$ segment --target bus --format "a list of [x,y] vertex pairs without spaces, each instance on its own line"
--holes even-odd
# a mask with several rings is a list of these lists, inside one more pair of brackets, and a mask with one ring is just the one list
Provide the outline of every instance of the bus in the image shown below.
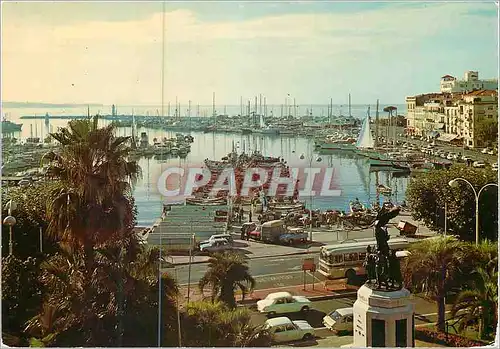
[[[363,266],[365,259],[368,245],[374,248],[378,245],[375,240],[371,239],[366,241],[347,240],[337,244],[324,246],[320,248],[319,265],[319,272],[326,277],[330,279],[345,278],[351,279],[357,275],[365,275],[365,270]],[[391,250],[397,250],[396,255],[401,259],[409,254],[407,250],[411,243],[405,238],[390,238],[388,243]]]

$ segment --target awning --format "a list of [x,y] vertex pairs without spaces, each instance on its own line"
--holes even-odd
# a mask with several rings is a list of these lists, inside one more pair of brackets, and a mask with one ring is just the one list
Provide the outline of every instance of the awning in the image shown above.
[[441,134],[438,139],[439,141],[448,142],[452,141],[453,140],[458,137],[458,135],[445,133],[443,134]]
[[443,129],[444,127],[444,123],[436,123],[435,125],[435,129],[438,130]]

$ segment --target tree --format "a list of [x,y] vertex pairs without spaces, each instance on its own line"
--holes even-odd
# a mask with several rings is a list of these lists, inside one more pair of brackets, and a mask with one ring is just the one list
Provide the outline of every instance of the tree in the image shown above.
[[199,287],[202,292],[209,285],[211,289],[211,297],[213,302],[216,297],[221,301],[225,303],[232,309],[236,307],[235,291],[239,288],[242,293],[242,299],[250,291],[254,289],[255,285],[255,280],[251,275],[246,261],[239,255],[235,253],[226,252],[215,254],[208,260],[208,270],[199,282]]
[[445,298],[451,289],[455,286],[461,284],[463,273],[461,269],[470,254],[470,245],[466,243],[462,242],[451,236],[440,236],[430,239],[426,239],[411,246],[410,251],[411,253],[402,266],[406,286],[414,289],[418,292],[424,292],[426,296],[434,300],[437,304],[438,322],[438,326],[439,330],[444,331],[445,327]]
[[[60,183],[56,181],[49,182],[36,182],[29,186],[25,187],[19,187],[3,188],[2,193],[2,201],[4,204],[2,208],[2,217],[8,216],[8,211],[5,204],[10,200],[16,203],[17,207],[11,214],[16,218],[16,223],[13,227],[13,250],[15,255],[22,261],[29,257],[40,256],[40,228],[42,228],[43,242],[42,240],[44,254],[54,254],[56,246],[52,240],[48,238],[47,229],[48,226],[46,213],[47,201],[53,198],[53,192],[60,187]],[[6,256],[8,254],[9,234],[2,234],[2,255]]]
[[[85,285],[85,262],[83,253],[63,251],[42,265],[44,286],[49,291],[44,300],[42,311],[27,323],[27,332],[49,345],[68,347],[77,346],[114,346],[120,341],[128,345],[145,347],[157,345],[158,311],[158,250],[143,251],[135,261],[129,261],[121,268],[116,259],[116,255],[109,249],[105,251],[101,249],[97,254],[95,272],[92,276],[92,283]],[[175,300],[178,289],[175,281],[167,275],[162,275],[163,294],[162,313],[163,340],[162,345],[176,345],[176,337],[171,334],[176,332],[175,322],[176,306]],[[120,312],[119,296],[126,305],[126,311]],[[122,276],[125,281],[122,290],[118,290]],[[120,322],[122,326],[122,332],[117,327]]]
[[485,145],[490,146],[497,141],[498,133],[498,121],[491,119],[485,119],[475,123],[475,130],[476,139],[481,140],[481,144]]
[[[183,317],[183,345],[190,347],[267,347],[271,345],[272,335],[261,326],[253,326],[251,323],[251,314],[248,309],[242,309],[230,310],[224,303],[216,301],[217,302],[193,302],[189,303]],[[192,335],[196,331],[196,336]]]
[[[409,183],[406,194],[406,200],[411,209],[413,218],[423,221],[426,225],[435,230],[444,231],[444,225],[445,203],[447,207],[447,231],[458,235],[463,239],[469,241],[475,241],[475,197],[471,188],[465,183],[459,182],[459,188],[451,188],[448,183],[455,178],[462,177],[472,183],[477,191],[484,185],[488,183],[497,183],[496,172],[486,169],[478,169],[455,164],[448,170],[434,170],[416,177]],[[483,239],[498,241],[498,211],[497,190],[493,188],[487,188],[481,194],[479,202],[480,220],[480,231],[479,236]]]
[[2,337],[5,343],[12,346],[27,346],[27,339],[23,331],[24,323],[39,312],[42,299],[42,285],[38,280],[39,268],[40,260],[32,257],[22,260],[13,255],[2,258]]
[[482,268],[478,268],[473,274],[473,288],[464,290],[458,294],[457,298],[454,303],[451,314],[454,318],[458,312],[463,311],[464,317],[460,319],[459,325],[460,331],[471,325],[478,324],[479,330],[479,335],[481,339],[487,338],[491,333],[495,332],[497,323],[498,295],[498,272],[493,270],[488,271]]
[[60,143],[61,152],[48,152],[41,161],[48,162],[47,176],[60,180],[62,188],[57,192],[57,196],[50,205],[48,210],[49,226],[49,233],[60,242],[72,248],[83,248],[86,261],[86,269],[91,272],[94,255],[94,246],[113,240],[122,239],[124,235],[131,234],[134,224],[133,205],[131,188],[140,173],[140,169],[135,161],[126,161],[131,148],[126,145],[130,137],[114,137],[115,129],[114,124],[101,128],[97,127],[98,116],[91,119],[69,121],[68,126],[50,135]]
[[[159,254],[157,250],[147,251],[141,246],[134,231],[136,211],[131,193],[132,186],[140,172],[136,163],[127,160],[129,150],[127,137],[114,137],[114,126],[97,128],[97,119],[70,121],[67,128],[50,135],[60,143],[60,151],[47,153],[43,160],[48,163],[47,173],[50,178],[57,179],[61,185],[54,190],[47,206],[48,232],[59,244],[59,252],[42,263],[42,274],[40,278],[46,291],[41,312],[27,323],[27,330],[40,342],[62,346],[121,346],[125,340],[128,345],[151,346],[156,345],[159,288],[157,271],[159,267]],[[178,290],[175,282],[165,276],[162,292],[167,299],[163,304],[164,343],[169,344],[168,340],[175,307],[172,297]]]

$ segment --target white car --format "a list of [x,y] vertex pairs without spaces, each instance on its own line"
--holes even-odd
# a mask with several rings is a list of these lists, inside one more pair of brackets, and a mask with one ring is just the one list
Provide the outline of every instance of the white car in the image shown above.
[[494,155],[495,153],[495,151],[493,150],[489,150],[488,153],[490,155]]
[[200,245],[205,244],[221,239],[225,239],[229,242],[231,243],[233,242],[233,238],[231,234],[215,234],[211,236],[209,236],[211,237],[207,240],[200,242]]
[[473,163],[473,167],[478,168],[483,168],[485,167],[485,163],[481,161],[476,161]]
[[488,148],[484,148],[481,152],[481,153],[486,154],[488,153],[489,149]]
[[494,163],[493,162],[492,167],[493,170],[497,170],[498,172],[498,163]]
[[349,308],[343,308],[332,311],[323,318],[323,322],[324,326],[333,331],[340,332],[345,332],[343,331],[352,332],[353,330],[353,307]]
[[314,333],[314,329],[307,321],[301,320],[297,320],[293,321],[286,317],[278,317],[276,318],[268,319],[265,323],[264,328],[268,330],[273,336],[274,342],[286,342],[298,340],[307,340],[311,339],[315,337]]
[[224,239],[215,239],[204,244],[200,244],[200,251],[203,252],[213,253],[226,251],[227,250],[231,250],[233,247],[231,243],[228,240]]
[[271,315],[282,313],[289,313],[301,311],[308,311],[311,307],[311,301],[303,296],[293,296],[288,292],[278,292],[269,294],[265,299],[257,301],[257,308],[259,312],[264,313]]
[[446,158],[449,160],[453,160],[455,158],[455,154],[451,153],[449,153]]

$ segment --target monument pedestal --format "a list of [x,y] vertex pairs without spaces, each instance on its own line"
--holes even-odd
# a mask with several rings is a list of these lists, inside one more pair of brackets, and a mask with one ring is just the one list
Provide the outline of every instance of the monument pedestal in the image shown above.
[[360,288],[357,293],[357,299],[353,307],[353,319],[354,347],[414,347],[414,304],[410,297],[410,292],[404,288],[399,290],[377,290],[374,284],[367,283]]

